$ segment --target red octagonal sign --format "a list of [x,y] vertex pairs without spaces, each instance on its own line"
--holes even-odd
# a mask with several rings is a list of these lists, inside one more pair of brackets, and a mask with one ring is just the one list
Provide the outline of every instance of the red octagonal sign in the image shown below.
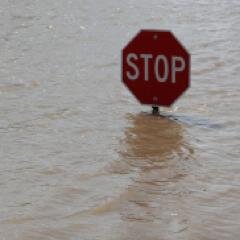
[[190,86],[190,55],[187,51],[170,31],[152,30],[141,30],[124,48],[122,51],[122,81],[142,104],[147,104],[163,106],[171,106],[177,98]]

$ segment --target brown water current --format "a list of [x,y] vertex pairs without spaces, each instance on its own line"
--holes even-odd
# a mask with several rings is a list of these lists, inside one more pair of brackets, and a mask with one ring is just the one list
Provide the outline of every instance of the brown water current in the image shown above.
[[[0,240],[150,240],[200,240],[239,239],[240,233],[240,42],[240,2],[236,0],[162,1],[133,0],[127,1],[55,0],[1,0],[0,5]],[[120,57],[122,48],[141,28],[166,29],[173,31],[191,53],[192,61],[192,75],[191,88],[170,108],[161,109],[161,116],[152,116],[150,106],[141,106],[122,84],[120,78]]]

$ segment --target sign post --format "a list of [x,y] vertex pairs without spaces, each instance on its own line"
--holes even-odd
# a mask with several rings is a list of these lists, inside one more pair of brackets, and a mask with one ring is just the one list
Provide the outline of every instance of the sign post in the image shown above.
[[190,55],[182,45],[170,31],[154,30],[142,30],[122,49],[122,81],[137,99],[140,103],[154,106],[153,107],[153,113],[160,106],[171,106],[175,101],[179,97],[185,92],[190,85]]

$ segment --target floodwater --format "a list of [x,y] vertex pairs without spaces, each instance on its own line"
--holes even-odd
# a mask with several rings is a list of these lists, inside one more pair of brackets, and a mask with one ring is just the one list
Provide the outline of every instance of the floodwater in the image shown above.
[[[0,240],[7,240],[143,240],[162,240],[179,239],[200,240],[239,239],[240,233],[240,80],[240,2],[236,0],[165,1],[161,0],[100,1],[84,0],[35,0],[1,0],[0,5]],[[162,109],[162,116],[152,116],[150,107],[140,105],[120,82],[120,50],[140,28],[171,29],[192,54],[192,81],[190,90],[170,108]]]

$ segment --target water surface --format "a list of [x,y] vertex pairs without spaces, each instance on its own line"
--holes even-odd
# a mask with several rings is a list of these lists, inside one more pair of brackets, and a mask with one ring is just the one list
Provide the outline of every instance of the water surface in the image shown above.
[[[239,148],[240,96],[239,72],[240,68],[240,3],[236,0],[209,1],[203,0],[195,2],[186,0],[154,1],[139,0],[121,1],[63,0],[55,1],[1,0],[0,7],[0,189],[0,239],[22,240],[53,239],[81,239],[85,240],[100,239],[146,240],[191,239],[238,239],[240,232],[240,152]],[[141,106],[120,82],[120,50],[140,28],[171,29],[192,54],[192,78],[191,89],[170,109],[162,109],[162,116],[151,116],[149,107]]]

